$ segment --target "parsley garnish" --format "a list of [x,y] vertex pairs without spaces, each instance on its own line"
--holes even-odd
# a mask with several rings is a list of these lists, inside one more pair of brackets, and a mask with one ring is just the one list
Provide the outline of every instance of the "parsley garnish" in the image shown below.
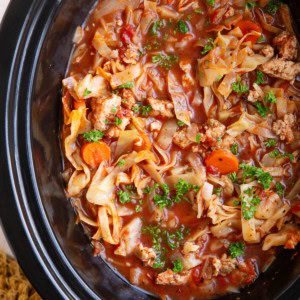
[[284,185],[279,182],[276,182],[275,186],[277,194],[281,197],[283,197],[285,193],[285,189]]
[[178,56],[174,55],[169,55],[171,56],[159,54],[158,55],[152,56],[152,62],[155,63],[159,63],[160,66],[166,69],[171,69],[174,64],[178,62],[179,59]]
[[269,140],[265,142],[265,145],[267,148],[271,148],[276,146],[277,142],[277,141],[273,139],[269,139]]
[[219,196],[220,196],[222,192],[222,188],[220,187],[214,189],[214,193]]
[[257,42],[260,43],[264,43],[266,40],[264,36],[262,35],[258,38]]
[[176,203],[178,203],[182,201],[183,200],[188,201],[188,198],[183,195],[187,194],[190,190],[194,189],[192,190],[198,191],[200,187],[199,186],[190,184],[182,179],[181,179],[175,184],[176,194],[173,200]]
[[245,245],[244,242],[234,242],[236,243],[231,243],[229,247],[229,251],[231,258],[235,258],[244,254],[245,249]]
[[161,194],[155,194],[153,199],[155,204],[157,205],[162,209],[165,207],[169,207],[172,205],[172,201],[170,198],[170,192],[169,188],[167,184],[161,184],[160,186],[161,192],[162,190]]
[[134,87],[134,83],[130,81],[128,82],[118,86],[117,89],[125,88],[129,88],[127,89],[132,88]]
[[117,125],[117,126],[122,124],[122,119],[121,119],[118,117],[116,117],[115,120],[115,125]]
[[152,193],[152,191],[158,188],[159,188],[159,184],[156,183],[156,185],[155,183],[153,187],[146,186],[148,187],[144,188],[143,192],[144,194],[148,194]]
[[228,174],[228,178],[234,183],[238,183],[237,175],[236,172],[231,172],[233,173]]
[[273,181],[273,177],[267,172],[265,172],[260,168],[254,167],[256,166],[246,165],[245,163],[241,163],[239,167],[242,171],[243,169],[243,179],[249,178],[257,179],[258,183],[262,184],[265,190],[269,188],[272,181]]
[[199,132],[196,136],[196,141],[199,145],[201,142],[201,135]]
[[272,15],[275,15],[278,10],[279,9],[281,5],[281,1],[279,0],[270,0],[267,5],[266,7],[266,11]]
[[89,142],[96,142],[96,143],[103,138],[104,134],[105,133],[98,131],[100,130],[90,130],[92,131],[86,132],[83,134],[83,138],[85,139]]
[[237,93],[241,94],[248,93],[249,91],[249,90],[248,86],[242,84],[241,80],[242,79],[238,78],[237,82],[233,83],[232,86],[232,90]]
[[267,84],[266,83],[264,79],[265,75],[262,71],[258,70],[256,73],[256,79],[255,83],[259,85]]
[[201,54],[205,54],[214,49],[215,47],[214,40],[211,38],[210,38],[207,40],[207,44],[204,46],[202,51]]
[[260,199],[256,194],[254,197],[253,190],[255,189],[251,188],[249,188],[243,192],[248,196],[246,197],[241,196],[241,206],[243,218],[246,220],[249,220],[253,218],[257,209],[257,205],[259,204],[261,200]]
[[111,111],[114,115],[117,111],[117,108],[115,107],[113,107]]
[[277,101],[277,100],[273,92],[274,91],[271,91],[269,92],[265,95],[264,100],[266,103],[276,103]]
[[135,208],[136,213],[137,212],[141,212],[142,208],[140,205],[137,205]]
[[275,149],[275,150],[269,153],[269,157],[274,158],[278,157],[280,154],[279,150],[277,149]]
[[212,7],[216,6],[215,5],[215,0],[206,0],[207,5],[211,6]]
[[294,155],[290,153],[286,152],[285,153],[281,155],[281,157],[285,157],[289,158],[289,159],[292,163],[295,159]]
[[151,35],[156,36],[158,36],[158,31],[162,25],[162,21],[160,20],[158,20],[154,22],[150,28],[150,31]]
[[173,263],[173,272],[178,273],[176,272],[181,272],[183,269],[183,265],[181,260],[177,259],[171,263]]
[[140,105],[139,104],[135,104],[137,105],[133,106],[132,111],[135,113],[139,113],[140,109]]
[[252,9],[257,6],[257,2],[253,1],[247,1],[245,5],[247,8]]
[[129,192],[124,191],[120,190],[117,194],[118,194],[120,203],[124,204],[132,202],[131,201],[131,199],[129,195]]
[[185,123],[180,120],[177,120],[177,123],[179,127],[181,127],[185,126]]
[[186,22],[182,20],[179,20],[177,24],[178,31],[183,34],[187,34],[185,33],[189,32],[189,28]]
[[149,105],[145,105],[141,106],[141,112],[142,116],[148,116],[148,114],[152,111],[152,107],[148,104]]
[[124,166],[126,162],[124,159],[121,159],[118,163],[117,162],[118,166]]
[[84,91],[83,96],[84,97],[85,97],[92,93],[91,91],[86,88]]
[[231,152],[235,155],[239,154],[238,153],[238,144],[236,143],[232,145],[231,148]]
[[260,116],[265,117],[266,117],[269,111],[268,107],[266,107],[259,101],[258,101],[254,103],[254,105],[257,109],[258,112]]

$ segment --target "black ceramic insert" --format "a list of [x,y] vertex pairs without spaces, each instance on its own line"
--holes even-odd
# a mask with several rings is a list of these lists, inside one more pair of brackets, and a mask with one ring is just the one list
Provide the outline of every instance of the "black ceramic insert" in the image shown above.
[[[92,250],[81,226],[75,224],[75,214],[64,194],[62,176],[62,161],[59,138],[59,128],[61,112],[60,95],[61,81],[66,71],[70,54],[72,50],[72,38],[76,27],[82,24],[95,4],[95,0],[11,0],[10,4],[0,28],[0,96],[1,102],[0,119],[0,215],[2,223],[11,245],[23,270],[44,299],[96,299],[111,300],[154,299],[154,297],[134,288],[101,259],[92,257]],[[283,251],[270,269],[251,286],[238,295],[231,295],[221,298],[232,300],[238,298],[247,300],[300,299],[300,280],[293,285],[300,273],[300,256],[294,251]],[[300,24],[300,10],[298,0],[289,1],[298,24]]]

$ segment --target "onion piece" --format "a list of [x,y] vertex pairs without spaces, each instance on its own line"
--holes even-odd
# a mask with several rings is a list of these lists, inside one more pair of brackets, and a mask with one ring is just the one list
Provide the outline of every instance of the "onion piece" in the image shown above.
[[168,119],[163,125],[158,136],[156,141],[161,148],[165,150],[169,148],[169,147],[172,143],[173,137],[178,127],[178,125],[175,119]]

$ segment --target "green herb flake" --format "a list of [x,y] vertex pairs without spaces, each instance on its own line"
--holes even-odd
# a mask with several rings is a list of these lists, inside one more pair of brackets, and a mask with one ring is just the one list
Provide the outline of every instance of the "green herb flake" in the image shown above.
[[124,166],[126,162],[124,159],[120,159],[122,160],[119,160],[117,164],[119,165],[117,166]]
[[266,40],[264,36],[262,35],[258,38],[257,42],[260,43],[264,43]]
[[254,8],[258,5],[257,2],[253,1],[247,1],[245,5],[247,7],[245,8],[252,9]]
[[85,97],[92,93],[91,91],[86,88],[84,91],[83,96],[84,97]]
[[290,158],[288,159],[292,162],[294,162],[295,158],[293,154],[286,152],[283,154],[282,153],[282,157]]
[[195,13],[200,14],[204,14],[204,11],[200,8],[195,8],[194,11]]
[[186,22],[182,20],[179,20],[177,24],[177,28],[180,33],[185,34],[188,32],[189,32],[189,28]]
[[183,269],[183,265],[181,260],[177,259],[171,263],[173,263],[173,272],[177,273],[182,271]]
[[276,182],[275,186],[276,192],[278,195],[278,196],[283,197],[285,193],[285,188],[283,184],[279,182]]
[[175,188],[176,192],[175,196],[173,199],[174,202],[177,203],[181,202],[182,200],[189,201],[187,197],[184,195],[186,194],[191,190],[193,190],[198,191],[200,187],[199,186],[190,184],[182,179],[178,179],[180,180],[175,184]]
[[137,114],[140,112],[141,105],[137,104],[136,105],[132,107],[132,111]]
[[269,112],[269,108],[264,106],[262,103],[263,102],[257,101],[254,104],[255,108],[256,106],[257,111],[259,114],[261,116],[265,118]]
[[201,142],[201,136],[202,136],[199,132],[196,136],[196,141],[199,145]]
[[185,123],[180,120],[177,120],[177,124],[180,128],[181,127],[185,126]]
[[237,155],[239,151],[238,144],[236,143],[232,145],[231,148],[231,152],[235,155]]
[[148,104],[148,105],[141,106],[141,112],[142,116],[148,116],[148,114],[152,111],[152,107]]
[[89,142],[96,142],[96,143],[103,138],[104,134],[104,133],[98,130],[90,130],[92,131],[86,132],[83,134],[83,138],[85,139]]
[[238,78],[238,81],[234,83],[232,83],[232,90],[237,93],[240,94],[244,94],[249,92],[249,90],[248,86],[242,84],[241,80],[242,79]]
[[201,54],[205,54],[214,49],[215,47],[214,40],[211,38],[210,37],[207,41],[206,45],[204,46],[202,52],[201,50]]
[[274,158],[278,157],[280,154],[279,150],[277,149],[275,149],[275,150],[269,153],[269,157]]
[[118,117],[116,117],[115,120],[115,125],[118,126],[122,124],[122,119],[121,119]]
[[114,115],[117,111],[117,108],[115,107],[113,107],[111,111]]
[[120,203],[124,204],[132,202],[131,201],[131,199],[129,195],[129,192],[120,190],[117,194],[118,194]]
[[231,258],[236,258],[243,255],[245,250],[245,246],[244,242],[234,242],[236,243],[231,243],[229,247],[229,251]]
[[205,0],[207,5],[212,6],[210,7],[215,7],[215,0]]
[[265,95],[264,100],[266,103],[276,103],[277,101],[277,100],[273,92],[274,91],[271,91],[269,92]]
[[264,79],[265,75],[262,71],[258,70],[256,73],[256,79],[255,83],[259,85],[267,84],[266,83]]
[[258,168],[254,166],[248,165],[244,163],[241,163],[239,167],[242,171],[243,169],[243,179],[250,178],[257,179],[258,183],[259,183],[263,186],[264,190],[268,189],[269,188],[272,181],[273,181],[273,177],[268,172],[264,172],[261,168]]
[[240,201],[236,200],[233,202],[234,207],[235,206],[239,206],[240,205]]
[[135,210],[137,213],[142,211],[142,207],[139,205],[138,204],[135,208]]
[[167,55],[157,54],[159,55],[152,56],[152,62],[155,63],[159,63],[159,65],[163,68],[167,69],[168,70],[172,68],[174,64],[178,62],[179,58],[178,56],[174,55]]
[[231,172],[233,173],[228,174],[228,178],[234,183],[238,183],[237,175],[236,172]]
[[279,0],[270,0],[266,6],[265,8],[268,13],[272,15],[275,15],[280,7],[281,5],[281,1]]
[[269,148],[275,147],[277,145],[277,141],[273,139],[270,139],[266,141],[265,144],[266,147]]
[[222,190],[222,188],[220,187],[218,187],[214,189],[214,193],[218,196],[221,196]]
[[151,35],[156,36],[158,36],[158,30],[159,32],[161,25],[162,27],[162,21],[160,20],[158,20],[154,22],[150,28],[150,31]]
[[167,184],[162,184],[161,183],[160,188],[162,192],[159,194],[155,194],[153,199],[155,204],[161,208],[159,209],[163,209],[165,207],[169,207],[172,205],[172,201],[170,197],[170,192],[169,188]]
[[117,89],[126,88],[128,88],[129,89],[134,87],[134,83],[130,81],[128,82],[118,86]]

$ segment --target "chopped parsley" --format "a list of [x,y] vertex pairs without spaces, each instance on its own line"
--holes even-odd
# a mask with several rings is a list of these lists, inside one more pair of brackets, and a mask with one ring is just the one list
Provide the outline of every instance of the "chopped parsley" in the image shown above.
[[186,22],[182,20],[179,20],[177,24],[177,28],[180,33],[185,34],[188,32],[189,32],[189,28]]
[[215,0],[205,0],[207,4],[208,5],[212,7],[215,7]]
[[268,107],[266,107],[261,103],[263,102],[257,101],[254,104],[255,108],[256,106],[257,112],[258,112],[260,116],[265,117],[266,117],[269,112],[269,111]]
[[159,188],[159,184],[155,183],[153,187],[147,186],[148,187],[144,188],[143,193],[146,194],[150,194],[155,190],[158,188]]
[[229,247],[229,251],[231,258],[237,258],[239,256],[243,255],[245,250],[245,246],[244,242],[234,242],[236,243],[231,243]]
[[237,155],[239,151],[238,148],[238,144],[236,143],[232,145],[231,148],[231,152],[235,155]]
[[173,263],[173,272],[177,273],[182,271],[183,269],[183,265],[181,260],[177,259],[171,263]]
[[148,104],[149,105],[144,105],[140,107],[142,116],[148,116],[148,114],[152,111],[152,107]]
[[270,173],[264,171],[260,168],[242,163],[239,167],[242,171],[243,169],[243,179],[250,178],[257,179],[258,183],[259,183],[263,186],[264,190],[268,189],[269,188],[272,181],[273,181],[273,177],[270,174]]
[[277,194],[281,197],[283,197],[285,193],[285,189],[284,185],[279,182],[276,182],[275,186]]
[[163,209],[165,207],[169,207],[172,205],[172,201],[170,197],[170,192],[169,188],[167,184],[162,184],[158,187],[160,187],[160,194],[155,194],[153,199],[155,204],[161,208],[159,209]]
[[256,73],[256,79],[255,83],[259,85],[267,84],[266,83],[264,79],[265,75],[262,71],[258,70]]
[[180,120],[177,120],[177,124],[180,128],[181,127],[185,126],[185,123]]
[[214,189],[214,193],[218,196],[221,196],[222,190],[222,188],[220,187],[218,187]]
[[84,97],[85,97],[92,93],[91,91],[86,88],[84,91],[83,96]]
[[204,46],[202,51],[201,54],[205,54],[214,49],[215,47],[214,40],[211,38],[210,37],[207,41],[206,45]]
[[240,201],[236,200],[234,200],[233,203],[234,206],[239,206],[240,205]]
[[242,196],[241,194],[241,205],[242,215],[245,220],[249,220],[253,218],[257,209],[257,206],[260,202],[261,201],[259,197],[253,193],[253,188],[248,188],[248,189],[244,191],[244,194],[248,196]]
[[135,208],[136,213],[137,212],[141,212],[142,211],[142,207],[139,205],[138,204]]
[[156,36],[158,36],[158,31],[162,25],[162,21],[160,20],[158,20],[154,22],[150,28],[150,31],[151,35]]
[[118,86],[117,89],[126,88],[128,88],[129,89],[134,87],[134,83],[130,81],[128,82]]
[[245,8],[252,9],[257,6],[257,2],[253,1],[247,1],[245,5],[247,7]]
[[132,111],[135,113],[139,113],[140,111],[140,107],[142,107],[138,104],[136,104],[136,105],[132,107]]
[[124,204],[132,202],[131,201],[131,199],[129,195],[129,192],[120,190],[117,194],[118,194],[120,203]]
[[270,139],[266,141],[265,144],[266,147],[269,148],[275,147],[277,145],[277,141],[273,139]]
[[262,35],[258,38],[257,42],[260,43],[264,43],[266,40],[264,36]]
[[86,132],[83,134],[83,138],[85,139],[89,142],[96,142],[96,143],[103,138],[104,134],[104,133],[98,130],[90,130],[92,131]]
[[280,154],[279,150],[277,149],[275,149],[275,150],[269,153],[269,157],[274,158],[278,157]]
[[124,159],[121,159],[118,163],[117,162],[118,166],[124,166],[126,162]]
[[274,15],[276,14],[281,5],[281,1],[279,0],[270,0],[267,5],[266,8],[266,10],[269,14]]
[[159,65],[163,68],[167,69],[171,69],[174,64],[178,62],[179,59],[178,56],[174,55],[169,55],[157,54],[159,55],[152,56],[152,62],[155,63],[159,63]]
[[111,111],[114,115],[117,111],[117,108],[115,107],[113,107]]
[[236,172],[231,172],[233,173],[228,174],[228,178],[234,183],[238,183],[237,175]]
[[118,117],[116,117],[115,120],[115,125],[117,125],[117,126],[122,124],[122,119],[121,119]]
[[182,179],[180,179],[175,185],[175,187],[176,193],[174,198],[173,199],[174,202],[177,203],[181,202],[182,200],[189,201],[187,197],[185,197],[185,193],[186,194],[191,190],[195,190],[196,192],[198,191],[200,187],[199,186],[190,184]]
[[239,77],[237,81],[238,82],[232,83],[232,90],[237,93],[241,94],[248,93],[249,91],[249,90],[248,86],[242,84],[241,80]]
[[199,145],[201,142],[201,135],[199,132],[196,136],[196,141]]
[[274,91],[271,91],[269,92],[265,95],[264,100],[266,103],[276,103],[277,101],[277,100],[273,92]]

